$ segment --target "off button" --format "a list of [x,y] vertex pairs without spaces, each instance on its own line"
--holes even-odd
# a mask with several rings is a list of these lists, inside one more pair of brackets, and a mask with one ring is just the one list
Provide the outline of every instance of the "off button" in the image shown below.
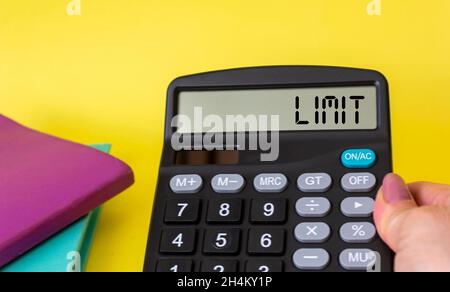
[[371,192],[375,188],[377,181],[376,177],[370,173],[349,173],[344,175],[341,181],[342,188],[347,192],[351,193],[364,192]]
[[347,168],[352,169],[365,169],[373,167],[375,165],[377,157],[375,151],[368,149],[349,149],[342,153],[341,158],[342,165]]

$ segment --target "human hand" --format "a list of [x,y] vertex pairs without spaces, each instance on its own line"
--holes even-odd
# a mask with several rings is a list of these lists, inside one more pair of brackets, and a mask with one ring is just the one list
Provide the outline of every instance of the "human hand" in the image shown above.
[[374,216],[378,231],[383,240],[387,243],[396,254],[395,261],[395,272],[450,272],[450,186],[419,182],[406,185],[401,177],[395,174],[389,174],[385,178],[376,200]]

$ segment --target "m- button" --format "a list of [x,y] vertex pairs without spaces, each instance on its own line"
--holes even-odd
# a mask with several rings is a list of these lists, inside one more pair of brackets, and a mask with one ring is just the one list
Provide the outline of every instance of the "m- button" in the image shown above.
[[303,192],[310,193],[325,192],[330,189],[332,184],[332,180],[331,176],[325,173],[307,173],[303,174],[299,177],[297,182],[299,190]]
[[235,174],[220,174],[215,176],[212,180],[211,184],[213,189],[216,193],[227,194],[235,194],[241,192],[245,185],[245,181],[244,179],[241,175]]
[[282,192],[286,189],[288,182],[288,181],[285,175],[281,174],[261,174],[257,176],[256,176],[254,180],[254,186],[257,192],[264,193],[278,193]]
[[170,182],[170,187],[173,192],[177,194],[194,194],[199,192],[203,186],[203,182],[202,178],[198,175],[178,175],[174,177],[173,177]]

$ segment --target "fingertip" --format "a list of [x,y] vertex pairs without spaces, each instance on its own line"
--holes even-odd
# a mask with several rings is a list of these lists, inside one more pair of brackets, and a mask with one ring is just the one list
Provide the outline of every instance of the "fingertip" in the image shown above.
[[389,204],[386,199],[387,196],[384,194],[384,190],[390,191],[391,187],[390,186],[391,184],[400,181],[398,180],[403,181],[403,179],[398,175],[394,173],[389,173],[384,177],[383,182],[381,186],[378,191],[375,202],[374,211],[374,220],[377,226],[382,227],[381,225],[382,219],[386,210],[386,209]]
[[385,203],[383,192],[381,187],[377,194],[374,207],[374,221],[376,226],[378,230],[378,232],[382,239],[385,239],[385,231],[384,224],[382,224],[387,205],[386,201]]
[[391,174],[386,175],[383,181],[382,190],[384,200],[389,204],[395,204],[399,202],[405,201],[414,200],[410,192],[408,187],[402,177],[394,173],[389,173]]
[[405,211],[412,208],[417,207],[417,206],[407,186],[404,181],[398,174],[391,173],[386,175],[383,181],[383,184],[378,192],[374,208],[374,221],[381,238],[395,251],[397,247],[397,243],[398,239],[396,230],[398,226],[395,223],[397,218]]

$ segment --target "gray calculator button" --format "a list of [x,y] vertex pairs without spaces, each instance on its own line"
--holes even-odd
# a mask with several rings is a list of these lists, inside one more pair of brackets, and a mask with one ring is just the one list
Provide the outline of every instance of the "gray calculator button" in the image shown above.
[[203,182],[202,178],[198,175],[178,175],[174,177],[173,177],[170,182],[170,187],[173,192],[177,194],[194,194],[199,192],[203,186]]
[[213,190],[217,193],[227,194],[232,193],[232,194],[241,192],[245,185],[245,181],[243,177],[241,175],[235,174],[220,174],[218,175],[217,175],[213,178],[211,183]]
[[330,227],[324,223],[315,223],[302,223],[298,225],[295,230],[295,236],[298,241],[302,243],[324,243],[330,237],[331,231]]
[[369,271],[376,263],[378,259],[377,253],[373,252],[372,250],[366,249],[348,249],[343,251],[340,255],[339,260],[342,267],[347,270],[354,271]]
[[329,174],[323,173],[305,173],[307,174],[303,174],[299,177],[297,182],[299,190],[303,192],[324,192],[328,191],[331,187],[332,183],[332,179]]
[[321,270],[325,269],[328,265],[330,261],[330,257],[327,251],[323,249],[299,249],[294,253],[293,260],[294,264],[298,269],[303,270]]
[[296,204],[296,211],[299,216],[306,217],[325,217],[329,213],[331,208],[331,204],[329,200],[325,198],[319,197],[308,197],[310,198],[305,197],[298,200]]
[[285,175],[281,174],[277,174],[273,173],[275,174],[261,174],[255,177],[254,182],[254,186],[257,192],[264,193],[278,193],[282,192],[286,189],[288,182],[288,181]]
[[348,243],[369,243],[375,238],[376,234],[376,230],[375,226],[371,223],[359,222],[348,223],[343,225],[340,230],[340,235],[342,240]]
[[369,173],[349,173],[344,175],[341,181],[342,187],[345,191],[352,193],[359,192],[368,192],[372,191],[375,187],[377,182],[376,178],[373,174]]
[[341,204],[341,210],[344,215],[351,218],[369,217],[373,214],[375,201],[373,199],[368,197],[352,197],[350,198],[346,198]]

